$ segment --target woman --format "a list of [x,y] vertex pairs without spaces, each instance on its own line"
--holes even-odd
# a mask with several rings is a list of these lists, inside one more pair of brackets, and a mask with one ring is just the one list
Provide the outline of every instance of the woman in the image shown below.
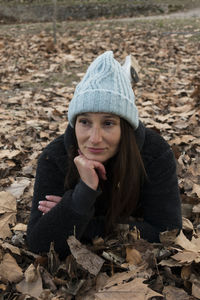
[[104,236],[112,231],[116,223],[130,223],[130,229],[135,226],[139,229],[141,237],[151,242],[159,242],[159,233],[163,231],[181,227],[181,213],[179,191],[176,173],[176,166],[173,154],[169,146],[160,135],[149,129],[145,128],[138,118],[138,114],[131,85],[122,67],[113,57],[113,53],[108,51],[98,57],[89,67],[84,77],[77,87],[73,98],[70,103],[68,113],[69,125],[65,133],[49,144],[44,150],[39,159],[38,163],[30,221],[28,225],[27,239],[31,250],[36,253],[49,251],[50,242],[54,241],[55,248],[61,259],[68,255],[67,237],[75,233],[77,238],[84,241],[90,241],[97,236]]

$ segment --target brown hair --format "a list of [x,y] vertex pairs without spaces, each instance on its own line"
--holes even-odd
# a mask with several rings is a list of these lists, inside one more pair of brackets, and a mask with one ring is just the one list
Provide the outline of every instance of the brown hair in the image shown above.
[[[106,231],[110,232],[115,224],[133,214],[137,207],[139,200],[141,187],[146,174],[143,162],[137,145],[133,127],[128,122],[123,119],[120,120],[121,132],[121,136],[118,153],[108,162],[109,170],[108,177],[111,181],[110,194],[110,201],[106,219]],[[73,187],[77,181],[79,175],[73,160],[76,155],[78,155],[77,150],[77,141],[69,150],[69,166],[65,182],[65,187],[68,189]],[[104,190],[102,180],[101,182],[102,191]]]

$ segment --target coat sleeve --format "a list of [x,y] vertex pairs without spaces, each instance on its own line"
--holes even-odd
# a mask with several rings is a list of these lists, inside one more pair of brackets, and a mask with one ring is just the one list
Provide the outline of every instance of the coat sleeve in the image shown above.
[[[34,190],[34,194],[32,204],[31,214],[28,226],[27,235],[27,240],[30,250],[36,253],[47,252],[49,251],[50,243],[54,240],[55,251],[60,254],[60,258],[64,258],[68,254],[67,237],[75,233],[76,237],[80,238],[94,214],[94,204],[100,192],[91,189],[81,181],[77,184],[73,190],[64,191],[64,175],[59,168],[54,160],[49,157],[47,152],[44,150],[38,161]],[[38,210],[39,201],[44,200],[46,195],[54,195],[61,196],[62,200],[57,205],[44,215]]]
[[159,242],[159,233],[163,231],[175,229],[181,229],[182,225],[181,206],[177,176],[176,171],[176,164],[174,156],[172,151],[169,147],[159,158],[153,159],[148,170],[152,170],[147,174],[147,179],[143,187],[141,202],[143,212],[144,220],[143,222],[135,222],[131,223],[131,227],[136,226],[140,231],[141,237],[151,242]]

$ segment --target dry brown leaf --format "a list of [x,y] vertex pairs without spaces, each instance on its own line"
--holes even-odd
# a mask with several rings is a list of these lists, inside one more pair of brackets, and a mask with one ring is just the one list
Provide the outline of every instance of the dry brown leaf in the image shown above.
[[4,158],[12,159],[19,155],[20,153],[20,151],[18,150],[12,150],[14,151],[6,150],[1,150],[0,155],[0,160],[2,160]]
[[12,229],[12,230],[17,231],[21,231],[26,232],[27,230],[27,225],[25,224],[19,223],[15,225]]
[[189,266],[183,266],[181,270],[181,277],[184,281],[189,280],[189,279],[191,275],[192,269],[191,270],[191,265],[187,265]]
[[199,214],[200,212],[200,203],[198,204],[193,206],[192,211],[194,213],[195,213]]
[[173,267],[182,267],[183,264],[179,262],[174,260],[171,258],[170,259],[164,260],[163,260],[158,264],[162,266]]
[[189,231],[193,231],[194,229],[192,222],[188,219],[184,217],[182,217],[182,226],[183,230]]
[[105,286],[107,282],[110,277],[105,273],[102,273],[100,272],[97,277],[96,280],[96,291],[100,290],[101,289]]
[[141,263],[142,262],[142,258],[140,252],[135,249],[131,247],[126,247],[126,261],[130,264],[137,265]]
[[195,194],[200,198],[200,185],[198,184],[194,184],[193,187],[192,193]]
[[14,254],[20,255],[21,253],[19,248],[10,244],[6,242],[2,243],[4,242],[1,243],[0,241],[0,246],[5,250],[9,249],[7,250],[9,250]]
[[4,239],[8,237],[11,237],[12,235],[9,225],[14,225],[14,224],[16,220],[16,211],[15,213],[9,212],[10,213],[5,213],[1,216],[0,217],[0,238]]
[[[0,41],[0,49],[1,51],[4,47],[5,46],[3,41]],[[5,89],[5,87],[2,88]]]
[[28,283],[33,282],[37,280],[37,271],[33,264],[31,264],[26,270],[24,274],[25,278],[25,281]]
[[173,229],[175,230],[161,232],[160,235],[160,242],[165,246],[173,245],[175,242],[177,235],[179,231],[178,229]]
[[121,273],[117,273],[110,277],[108,279],[104,288],[111,288],[109,287],[116,285],[124,283],[122,282],[127,282],[131,280],[129,279],[140,278],[147,279],[151,277],[152,275],[152,271],[151,269],[147,269],[147,265],[145,264],[143,264],[139,266],[135,266],[134,269],[131,270],[126,272]]
[[199,250],[197,246],[187,239],[185,235],[184,235],[182,230],[181,230],[179,235],[176,238],[174,242],[174,244],[180,246],[185,250],[191,251],[198,252],[198,250]]
[[200,253],[200,237],[197,238],[193,236],[191,242],[195,245],[196,245],[197,248],[199,253]]
[[73,236],[70,236],[67,240],[69,246],[72,254],[75,258],[78,264],[80,265],[91,274],[96,276],[99,273],[102,266],[104,262],[104,260],[100,257],[90,251],[83,245]]
[[6,291],[7,287],[6,285],[1,283],[0,286],[0,290],[2,291]]
[[[157,99],[159,98],[159,94],[157,93],[155,93],[143,92],[141,97],[144,99],[148,99],[152,100]],[[147,101],[143,102],[142,101],[142,106],[145,102]]]
[[23,278],[23,274],[22,270],[18,265],[15,259],[8,253],[6,253],[3,258],[3,260],[0,265],[0,277],[1,279],[4,283],[9,282],[14,282],[14,283],[18,282]]
[[16,213],[16,200],[14,196],[8,192],[3,191],[1,192],[0,193],[0,214],[11,212],[12,213]]
[[165,286],[163,290],[163,295],[164,295],[166,300],[190,300],[190,296],[182,289],[172,286]]
[[15,198],[16,196],[16,199],[18,199],[23,195],[24,191],[30,184],[30,179],[29,179],[25,177],[20,177],[22,178],[19,178],[7,188],[6,187],[6,191],[11,193]]
[[187,105],[178,106],[180,107],[175,106],[171,106],[170,109],[170,111],[178,113],[181,113],[186,114],[188,112],[192,111],[193,108],[191,104],[185,104]]
[[[39,270],[39,265],[38,267],[35,271],[32,267],[27,268],[29,269],[28,273],[26,273],[26,278],[18,284],[16,286],[17,291],[21,292],[20,293],[29,295],[33,297],[39,298],[43,290],[42,281],[41,276]],[[32,275],[29,274],[32,273]],[[27,281],[28,280],[30,281]]]
[[194,260],[194,262],[199,263],[200,261],[200,253],[189,251],[182,251],[184,252],[180,252],[172,256],[172,258],[178,261],[182,264],[190,263],[191,264]]
[[2,191],[1,193],[0,191],[0,214],[2,214],[0,217],[0,238],[6,239],[4,238],[9,237],[11,237],[12,234],[11,233],[9,225],[9,224],[13,226],[16,220],[16,212],[17,214],[16,205],[16,201],[15,197],[8,192],[6,192]]
[[132,299],[143,300],[148,300],[149,298],[158,296],[163,297],[162,295],[150,289],[147,285],[143,283],[144,279],[140,278],[135,278],[135,279],[127,283],[116,285],[118,286],[113,286],[107,289],[103,289],[99,291],[95,294],[95,300],[111,300],[115,299],[116,300],[128,300]]
[[200,283],[198,281],[194,281],[196,282],[193,282],[192,287],[192,295],[198,299],[200,299]]
[[195,137],[191,135],[184,135],[180,137],[176,137],[176,138],[171,140],[170,143],[173,144],[180,145],[182,143],[188,144],[190,142],[196,139],[195,138]]

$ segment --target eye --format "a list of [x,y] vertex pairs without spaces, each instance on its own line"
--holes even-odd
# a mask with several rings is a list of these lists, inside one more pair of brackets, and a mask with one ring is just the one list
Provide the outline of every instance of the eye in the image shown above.
[[104,124],[106,127],[110,127],[114,125],[114,121],[110,120],[106,120],[104,123]]
[[89,125],[89,121],[85,118],[82,118],[78,120],[79,123],[85,126],[88,125]]

